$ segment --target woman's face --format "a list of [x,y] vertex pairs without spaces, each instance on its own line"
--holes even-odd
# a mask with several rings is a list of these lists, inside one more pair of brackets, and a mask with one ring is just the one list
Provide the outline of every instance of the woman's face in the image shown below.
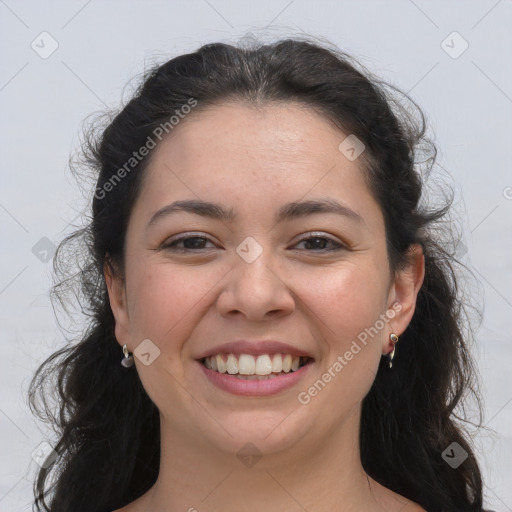
[[[236,453],[249,441],[262,453],[276,452],[298,444],[313,447],[347,421],[356,422],[361,401],[373,383],[381,356],[390,351],[389,333],[402,333],[412,316],[419,278],[408,269],[393,277],[389,269],[383,216],[362,175],[362,156],[340,144],[347,137],[319,115],[296,104],[275,104],[259,109],[228,102],[190,115],[154,150],[143,187],[132,212],[126,236],[126,282],[107,279],[119,343],[135,353],[136,369],[148,394],[159,409],[164,427],[184,443],[210,450]],[[255,372],[277,374],[290,356],[309,356],[308,364],[295,371],[262,380],[246,376]],[[219,355],[228,367],[226,373],[211,368],[213,362],[201,360],[206,355]],[[153,218],[158,211],[177,201],[192,201],[191,207],[169,209]],[[243,372],[242,379],[228,372]]]

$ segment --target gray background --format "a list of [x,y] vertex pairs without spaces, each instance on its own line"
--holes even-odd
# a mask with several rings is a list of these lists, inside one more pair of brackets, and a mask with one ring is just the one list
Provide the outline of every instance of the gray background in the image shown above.
[[[46,426],[32,418],[25,396],[31,374],[45,357],[65,342],[47,297],[51,280],[51,260],[45,262],[45,250],[57,244],[86,203],[68,169],[68,157],[78,144],[78,135],[83,119],[92,112],[119,105],[124,85],[147,66],[216,40],[232,42],[251,32],[267,38],[308,33],[328,39],[360,60],[372,71],[409,92],[428,115],[440,151],[438,172],[456,188],[458,215],[465,234],[460,252],[482,284],[471,289],[480,306],[486,307],[474,350],[482,377],[486,430],[480,432],[475,440],[485,477],[487,505],[500,511],[512,511],[512,393],[510,365],[512,361],[511,327],[512,305],[512,188],[511,156],[512,124],[511,1],[322,1],[302,0],[259,1],[193,0],[186,2],[71,1],[51,2],[0,0],[0,101],[2,116],[1,130],[0,203],[1,248],[0,306],[1,310],[0,367],[0,511],[30,510],[32,480],[37,462],[30,456],[42,441],[53,439]],[[39,54],[52,48],[50,36],[39,35],[46,30],[58,44],[57,50],[45,60]],[[77,316],[70,327],[79,328],[81,319]]]

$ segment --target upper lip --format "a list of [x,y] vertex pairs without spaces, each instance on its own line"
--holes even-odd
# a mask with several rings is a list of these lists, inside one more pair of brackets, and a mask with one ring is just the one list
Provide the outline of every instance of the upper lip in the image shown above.
[[307,352],[289,344],[273,340],[239,340],[235,341],[229,342],[208,349],[198,356],[197,359],[202,359],[213,355],[225,353],[258,355],[267,354],[274,354],[278,353],[289,354],[293,356],[306,357],[312,358],[312,356]]

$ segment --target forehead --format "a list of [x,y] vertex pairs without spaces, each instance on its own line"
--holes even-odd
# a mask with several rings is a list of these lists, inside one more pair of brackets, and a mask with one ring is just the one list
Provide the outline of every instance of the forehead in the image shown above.
[[238,103],[227,103],[196,111],[185,119],[153,150],[141,194],[140,207],[154,209],[176,199],[195,198],[212,200],[250,211],[251,206],[260,211],[274,204],[303,199],[310,195],[323,195],[341,199],[345,202],[362,203],[374,201],[363,175],[363,156],[350,161],[338,148],[347,136],[326,118],[315,111],[302,105],[291,103],[269,104],[259,108]]
[[[226,103],[208,107],[203,110],[197,110],[182,122],[160,145],[155,151],[154,159],[160,162],[172,154],[174,159],[181,162],[193,160],[197,162],[205,158],[210,158],[213,154],[229,168],[242,161],[248,168],[264,171],[294,164],[299,170],[302,162],[307,162],[309,168],[313,160],[317,168],[333,163],[333,157],[339,157],[338,145],[346,136],[324,117],[307,106],[290,102],[280,102],[258,107],[239,103]],[[352,166],[357,169],[357,163]]]

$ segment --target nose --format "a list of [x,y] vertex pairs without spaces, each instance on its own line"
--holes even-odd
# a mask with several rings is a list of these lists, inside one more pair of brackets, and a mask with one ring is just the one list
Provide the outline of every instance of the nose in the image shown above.
[[232,271],[228,273],[224,287],[217,300],[217,308],[222,317],[242,315],[248,320],[259,321],[269,318],[275,318],[288,315],[295,310],[295,301],[284,276],[277,266],[272,264],[272,258],[267,256],[264,251],[255,261],[250,263],[241,258],[237,258]]

